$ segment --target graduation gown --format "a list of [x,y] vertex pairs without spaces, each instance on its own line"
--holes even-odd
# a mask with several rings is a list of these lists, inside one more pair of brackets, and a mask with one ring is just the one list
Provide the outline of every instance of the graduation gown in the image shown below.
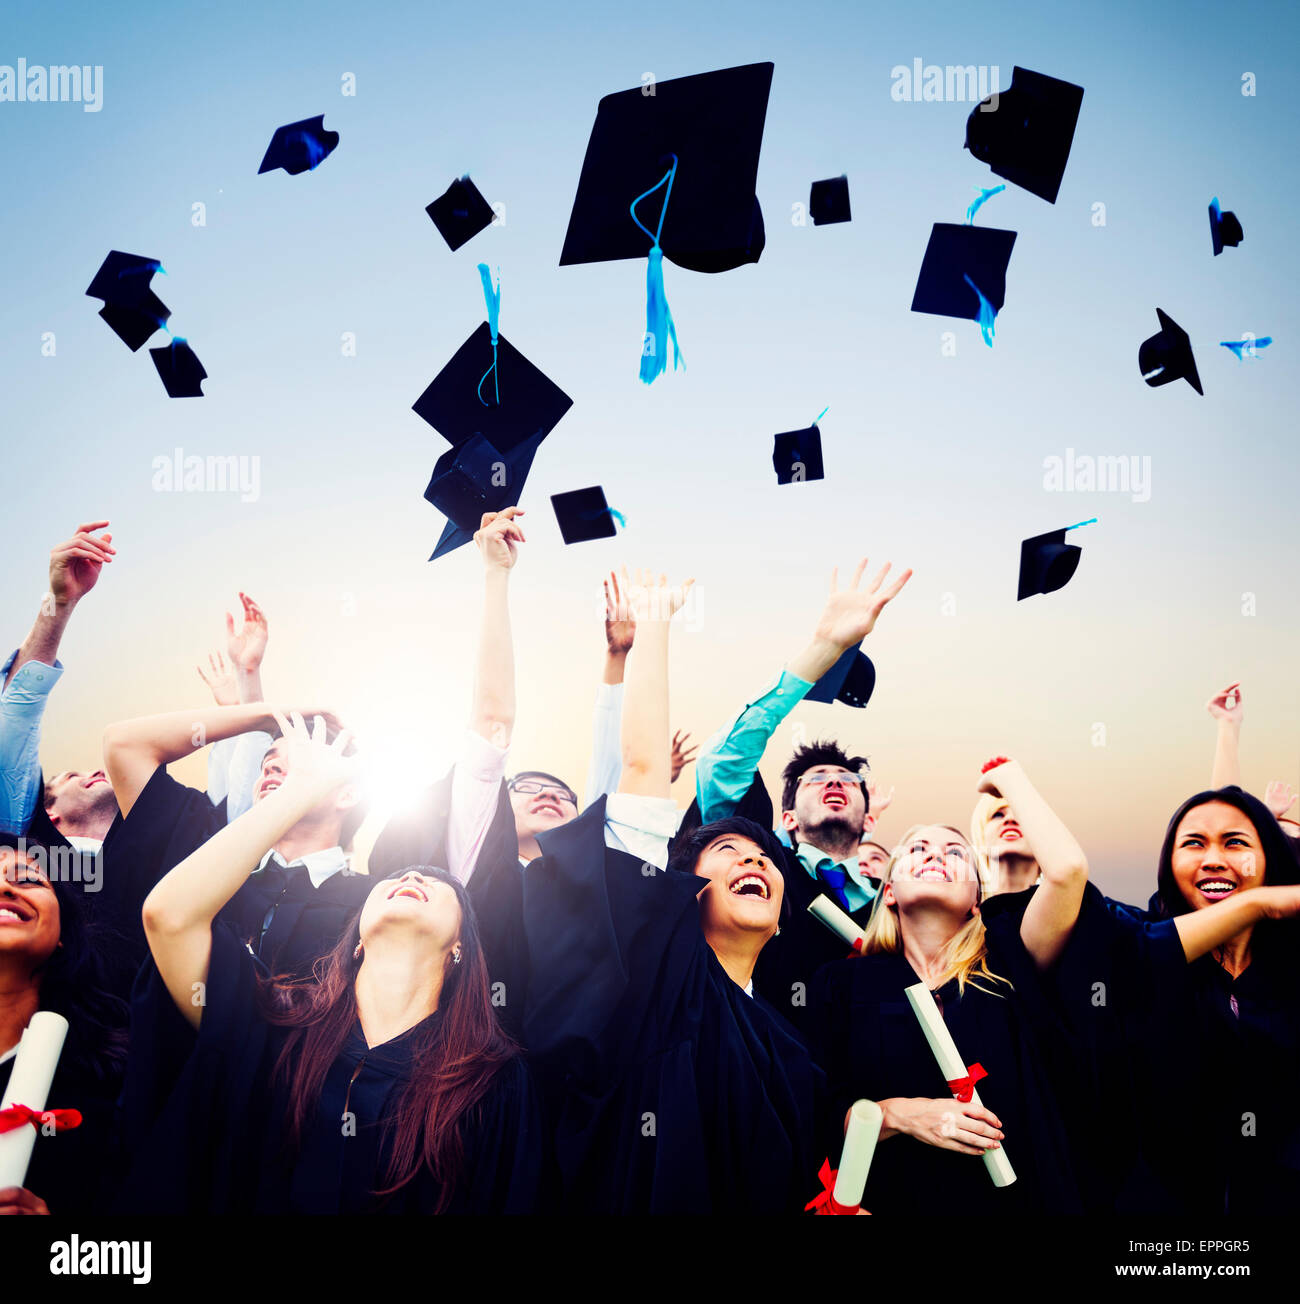
[[696,898],[702,881],[677,871],[646,874],[641,860],[606,847],[604,797],[575,821],[539,836],[544,855],[524,873],[524,921],[531,971],[524,1035],[548,1105],[567,1211],[581,1213],[797,1213],[818,1189],[816,1171],[827,1150],[824,1077],[793,1030],[761,996],[750,997],[730,979],[703,937]]
[[[1042,998],[1033,962],[1018,940],[1018,919],[1006,925],[985,921],[989,969],[1014,984],[1014,990],[980,979],[984,991],[968,982],[960,995],[955,977],[933,993],[958,1049],[968,1066],[980,1063],[989,1075],[977,1085],[981,1101],[1002,1123],[1005,1150],[1018,1178],[1010,1187],[996,1188],[981,1160],[900,1134],[878,1143],[862,1203],[874,1214],[913,1214],[940,1199],[945,1209],[978,1215],[1079,1213],[1082,1209],[1049,1065],[1052,1054],[1043,1046],[1057,1037],[1049,1003]],[[903,991],[921,980],[900,951],[842,960],[822,970],[815,985],[812,1025],[832,1087],[833,1105],[840,1118],[855,1100],[901,1097],[952,1098],[950,1091]]]
[[[287,1153],[284,1142],[288,1100],[284,1085],[272,1085],[272,1070],[289,1030],[267,1023],[255,993],[258,963],[227,925],[216,924],[202,1023],[196,1033],[177,1011],[153,963],[142,970],[133,999],[133,1049],[122,1100],[134,1163],[118,1203],[132,1213],[432,1213],[441,1195],[441,1185],[427,1168],[397,1194],[380,1200],[375,1194],[386,1169],[391,1140],[383,1126],[410,1075],[414,1029],[379,1046],[367,1047],[358,1023],[326,1076],[315,1115],[296,1153]],[[461,1123],[464,1164],[448,1213],[524,1213],[533,1212],[543,1175],[544,1137],[538,1104],[526,1066],[518,1056],[501,1068],[486,1094]],[[356,1119],[350,1135],[342,1120],[346,1110]]]
[[1090,1063],[1089,1092],[1094,1101],[1092,1180],[1098,1205],[1120,1212],[1270,1214],[1300,1214],[1300,1124],[1294,1108],[1295,1084],[1300,1073],[1300,981],[1292,948],[1254,945],[1252,964],[1235,980],[1208,954],[1188,965],[1173,920],[1157,919],[1106,898],[1091,884],[1055,979],[1063,1013]]
[[[529,969],[523,947],[523,870],[519,864],[517,832],[508,790],[502,781],[497,806],[467,886],[491,980],[493,1005],[502,1024],[515,1037],[521,1033]],[[368,862],[371,875],[376,879],[417,864],[448,868],[446,844],[453,771],[449,771],[444,778],[423,792],[412,808],[390,819],[373,846]]]

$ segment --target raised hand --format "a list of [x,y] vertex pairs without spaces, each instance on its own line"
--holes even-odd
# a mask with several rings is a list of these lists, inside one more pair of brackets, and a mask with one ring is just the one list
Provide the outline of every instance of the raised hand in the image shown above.
[[670,782],[676,781],[685,765],[692,762],[698,752],[698,745],[691,747],[688,751],[686,746],[690,738],[689,732],[675,731],[672,739],[671,762],[671,773]]
[[1239,682],[1234,682],[1213,696],[1206,704],[1206,709],[1214,718],[1236,724],[1240,724],[1243,718],[1243,701]]
[[1006,788],[1025,774],[1022,768],[1016,761],[1001,756],[995,757],[984,765],[977,791],[982,794],[988,794],[998,798],[1007,796]]
[[913,572],[909,567],[887,588],[884,583],[892,565],[888,562],[865,587],[860,587],[869,560],[865,558],[857,565],[850,586],[842,590],[838,586],[838,567],[832,570],[830,593],[817,624],[816,638],[844,650],[857,644],[872,631],[882,609],[899,594]]
[[280,729],[286,745],[286,780],[283,787],[310,792],[314,803],[326,798],[357,779],[361,762],[356,754],[344,755],[354,740],[351,731],[344,729],[339,732],[332,743],[327,741],[327,722],[323,714],[313,716],[310,728],[299,713],[293,711],[288,718],[274,708],[271,713]]
[[1283,781],[1271,781],[1267,786],[1265,794],[1265,803],[1276,819],[1282,819],[1295,802],[1297,795],[1290,785]]
[[480,527],[473,536],[488,571],[508,571],[514,566],[518,556],[517,544],[525,542],[525,536],[515,519],[525,514],[521,508],[512,505],[499,512],[489,512],[482,515]]
[[93,532],[103,530],[110,523],[106,520],[81,524],[72,538],[51,549],[49,576],[51,594],[58,605],[74,605],[95,586],[105,563],[111,562],[116,551],[111,545],[112,535],[106,532],[96,537]]
[[267,646],[269,630],[265,616],[258,605],[242,591],[239,596],[243,605],[243,624],[237,634],[231,613],[226,612],[227,651],[237,671],[250,675],[259,670]]
[[669,586],[666,575],[661,574],[656,578],[651,571],[643,569],[630,573],[623,567],[623,590],[635,621],[669,621],[685,603],[687,595],[695,582],[693,578],[677,586]]
[[612,571],[604,583],[606,613],[605,618],[605,632],[608,651],[611,656],[625,656],[633,645],[636,628],[635,616],[625,596],[620,593],[618,575]]
[[220,650],[209,653],[207,670],[201,663],[196,667],[198,673],[212,693],[216,704],[221,706],[237,704],[239,700],[238,685],[234,669],[225,659]]

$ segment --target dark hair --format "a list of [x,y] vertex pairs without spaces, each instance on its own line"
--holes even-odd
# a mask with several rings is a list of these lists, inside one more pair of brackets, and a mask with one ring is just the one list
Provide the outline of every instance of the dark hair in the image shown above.
[[[1239,809],[1254,825],[1264,853],[1264,882],[1270,886],[1300,883],[1300,864],[1294,843],[1282,830],[1273,814],[1262,801],[1235,785],[1203,791],[1185,800],[1174,813],[1168,825],[1160,853],[1157,876],[1157,888],[1149,904],[1151,913],[1168,919],[1190,912],[1192,908],[1179,889],[1172,873],[1172,857],[1177,831],[1187,813],[1198,806],[1214,802],[1221,802]],[[1262,932],[1257,930],[1255,937],[1276,936],[1278,924],[1287,924],[1294,931],[1293,921],[1264,921]]]
[[[341,823],[339,837],[339,846],[346,851],[351,851],[355,835],[368,814],[369,808],[368,803],[359,792],[356,804],[344,813]],[[326,725],[326,743],[333,744],[342,730],[328,719],[324,717]],[[283,737],[283,731],[273,722],[264,730],[269,734],[272,744]],[[350,756],[357,752],[355,738],[349,745],[344,754]]]
[[713,841],[726,836],[743,837],[757,844],[779,870],[782,862],[782,847],[773,833],[746,817],[732,816],[692,829],[672,842],[667,869],[693,874],[700,856]]
[[[445,967],[437,1015],[415,1028],[411,1075],[384,1124],[392,1143],[388,1167],[376,1196],[392,1196],[427,1167],[441,1186],[438,1212],[446,1207],[462,1174],[465,1153],[460,1124],[487,1094],[498,1071],[519,1053],[518,1045],[499,1027],[491,1002],[488,973],[473,909],[464,885],[444,869],[414,864],[385,876],[389,880],[413,870],[453,888],[461,911],[461,963]],[[353,957],[360,938],[360,909],[334,948],[316,964],[313,978],[300,981],[260,979],[258,991],[269,1021],[291,1029],[276,1063],[272,1080],[285,1085],[289,1094],[288,1143],[295,1150],[315,1114],[326,1075],[343,1048],[357,1018],[355,980],[361,961]]]
[[[857,771],[862,766],[867,765],[867,758],[863,756],[849,756],[834,740],[824,740],[798,746],[783,771],[782,811],[793,810],[800,780],[804,773],[817,766],[834,765],[850,771]],[[869,798],[865,781],[860,779],[865,807],[869,810]]]
[[[60,1060],[97,1083],[115,1082],[125,1067],[129,1013],[126,1002],[111,993],[103,958],[118,940],[115,930],[100,921],[88,910],[80,884],[66,882],[46,873],[60,910],[59,944],[39,972],[39,1009],[57,1012],[68,1020],[69,1028]],[[37,853],[48,864],[52,849],[43,840],[0,833],[0,848]]]

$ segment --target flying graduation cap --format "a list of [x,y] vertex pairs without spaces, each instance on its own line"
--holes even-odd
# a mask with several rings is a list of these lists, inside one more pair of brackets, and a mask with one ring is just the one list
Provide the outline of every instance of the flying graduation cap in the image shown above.
[[584,159],[559,265],[647,258],[647,324],[640,378],[649,384],[666,368],[668,343],[671,337],[675,368],[680,358],[674,324],[664,296],[662,262],[664,258],[685,269],[709,273],[724,272],[759,260],[766,237],[755,187],[773,64],[759,63],[674,79],[611,94],[601,98]]
[[1191,347],[1189,335],[1163,310],[1156,308],[1161,328],[1160,332],[1144,340],[1139,348],[1139,368],[1147,384],[1153,388],[1184,378],[1203,397],[1203,391]]
[[911,311],[974,320],[980,324],[986,343],[992,345],[995,317],[1004,304],[1006,271],[1017,234],[1013,231],[963,224],[937,223],[933,226],[918,278],[911,307]]
[[150,355],[169,396],[173,398],[194,397],[204,397],[200,383],[208,376],[205,369],[184,338],[174,336],[169,344],[150,349]]
[[292,176],[316,168],[339,145],[339,133],[325,130],[322,115],[288,124],[277,128],[267,148],[258,171],[258,175],[281,168]]
[[624,524],[622,514],[609,507],[602,486],[592,487],[551,495],[551,502],[565,546],[616,535],[615,521]]
[[874,690],[876,674],[873,662],[860,650],[860,643],[847,649],[828,671],[816,682],[806,695],[805,700],[830,703],[837,700],[856,708],[865,707]]
[[829,409],[825,409],[808,428],[779,433],[774,436],[773,465],[780,485],[811,480],[825,479],[821,445],[821,435],[818,423]]
[[105,301],[99,315],[134,353],[159,329],[164,328],[171,311],[151,290],[151,281],[155,272],[166,274],[159,261],[114,250],[109,253],[86,291],[87,296]]
[[1036,595],[1054,592],[1064,587],[1074,575],[1078,567],[1082,551],[1080,546],[1065,543],[1066,532],[1097,522],[1093,519],[1024,540],[1021,545],[1017,601]]
[[453,181],[443,194],[428,205],[425,210],[453,253],[491,224],[495,216],[494,211],[470,178],[466,176]]
[[851,221],[851,210],[847,175],[813,182],[810,191],[809,211],[815,225],[842,223]]
[[978,160],[989,165],[994,174],[1054,204],[1066,168],[1084,92],[1080,86],[1016,66],[1009,89],[986,98],[968,115],[964,147]]
[[1208,210],[1214,257],[1220,255],[1225,246],[1236,247],[1244,240],[1244,231],[1235,213],[1230,211],[1221,211],[1217,196],[1211,200]]
[[507,448],[499,448],[480,432],[447,450],[436,463],[423,497],[449,519],[429,560],[434,560],[468,543],[480,526],[482,514],[517,504],[536,452],[545,437],[544,433],[537,432]]

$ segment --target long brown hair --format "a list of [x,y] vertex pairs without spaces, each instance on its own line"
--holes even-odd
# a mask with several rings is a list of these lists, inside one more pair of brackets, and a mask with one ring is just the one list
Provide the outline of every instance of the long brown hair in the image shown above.
[[[464,1152],[461,1124],[486,1094],[499,1070],[519,1053],[519,1047],[500,1027],[491,1004],[489,980],[473,910],[464,886],[445,870],[416,864],[386,876],[394,879],[413,869],[453,888],[461,911],[461,963],[445,965],[437,1018],[426,1019],[413,1030],[412,1072],[384,1126],[392,1141],[388,1166],[376,1195],[382,1199],[400,1191],[426,1166],[442,1186],[437,1211],[443,1212],[462,1172]],[[295,1152],[315,1112],[326,1075],[344,1046],[357,1018],[355,981],[361,962],[353,957],[360,938],[360,909],[335,947],[317,963],[311,980],[264,980],[258,987],[268,1021],[291,1029],[274,1067],[273,1080],[288,1090],[287,1145]]]

